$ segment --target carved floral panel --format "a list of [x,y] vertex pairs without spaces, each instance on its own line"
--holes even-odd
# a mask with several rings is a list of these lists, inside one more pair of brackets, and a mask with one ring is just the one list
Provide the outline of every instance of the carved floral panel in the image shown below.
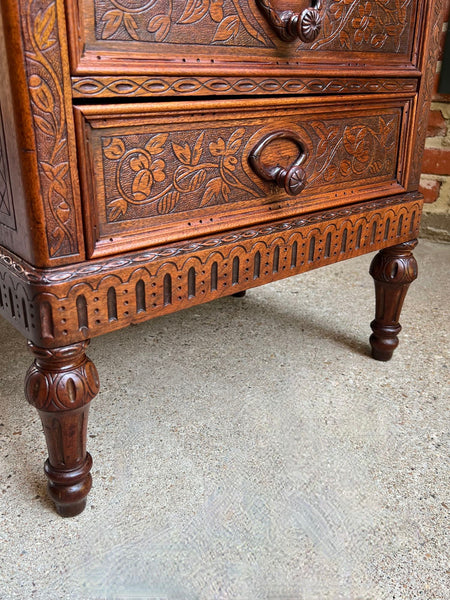
[[[155,131],[101,137],[104,188],[101,193],[104,198],[107,222],[131,220],[186,212],[214,206],[284,197],[284,193],[258,178],[248,166],[248,155],[254,145],[269,129],[262,129],[260,124],[245,122],[245,126],[231,126],[196,128],[186,131]],[[304,165],[306,173],[306,187],[300,197],[305,197],[327,186],[338,189],[351,183],[358,186],[358,180],[371,181],[390,181],[396,177],[398,143],[401,113],[399,108],[386,114],[342,119],[331,118],[283,119],[282,127],[296,131],[308,150],[308,157]],[[278,150],[290,157],[284,162],[296,159],[289,148],[274,148],[269,160],[278,161]]]
[[39,179],[45,214],[49,257],[54,258],[77,254],[79,249],[76,213],[77,209],[78,191],[74,181],[69,149],[70,138],[69,123],[72,115],[67,113],[64,94],[65,67],[62,58],[59,38],[62,34],[60,28],[55,0],[24,0],[21,13],[22,21],[22,34],[25,48],[26,68],[36,143],[36,151],[39,173]]
[[[172,0],[85,0],[85,6],[91,5],[94,15],[93,31],[88,32],[97,40],[132,42],[163,43],[166,51],[168,45],[182,45],[259,48],[272,48],[282,45],[268,25],[254,0],[187,0],[179,2]],[[322,16],[322,27],[318,38],[311,44],[296,42],[293,48],[304,50],[358,51],[403,53],[407,51],[410,41],[409,23],[413,14],[415,0],[324,0],[320,9]],[[311,4],[304,0],[296,3],[283,3],[283,9],[291,8],[298,13]]]

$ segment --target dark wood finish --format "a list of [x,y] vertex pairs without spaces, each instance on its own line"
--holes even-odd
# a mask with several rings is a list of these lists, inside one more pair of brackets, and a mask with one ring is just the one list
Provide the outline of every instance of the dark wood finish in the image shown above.
[[242,297],[247,289],[376,250],[380,251],[371,265],[378,299],[371,342],[375,359],[389,360],[398,342],[400,312],[407,288],[417,273],[412,252],[418,233],[423,200],[417,189],[443,9],[443,0],[300,0],[184,0],[2,0],[0,12],[0,281],[0,313],[29,339],[35,360],[26,377],[26,397],[40,411],[50,457],[45,466],[51,496],[61,516],[77,515],[84,507],[91,484],[91,457],[86,451],[87,407],[99,388],[97,372],[85,353],[89,338],[224,296]]
[[417,278],[417,263],[411,251],[417,246],[417,240],[410,241],[381,250],[373,259],[370,269],[370,273],[374,279],[376,292],[376,313],[375,320],[370,324],[373,332],[370,338],[373,358],[382,361],[389,361],[399,342],[398,335],[401,330],[399,319],[404,300],[410,284]]
[[78,515],[85,507],[87,495],[92,485],[90,471],[92,464],[92,458],[86,451],[87,420],[90,400],[98,393],[99,387],[98,375],[95,367],[84,353],[89,341],[85,341],[61,348],[44,349],[30,343],[30,348],[36,357],[26,376],[25,390],[28,401],[38,410],[47,442],[49,457],[45,464],[45,472],[49,481],[48,490],[59,514],[66,517]]

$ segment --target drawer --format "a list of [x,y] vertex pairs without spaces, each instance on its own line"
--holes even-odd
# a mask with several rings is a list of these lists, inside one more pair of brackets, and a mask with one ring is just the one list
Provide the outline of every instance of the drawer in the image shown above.
[[350,72],[361,76],[361,69],[387,72],[410,68],[416,63],[418,15],[423,2],[419,0],[302,0],[188,0],[181,2],[170,0],[80,0],[67,3],[73,75],[100,74],[203,75],[208,73],[219,75],[266,75],[327,72],[331,73],[338,67],[341,73]]
[[383,96],[379,95],[307,99],[255,100],[250,106],[243,101],[173,102],[122,105],[80,106],[75,109],[83,189],[87,239],[90,256],[97,256],[154,245],[249,225],[405,191],[407,142],[410,107],[413,97]]

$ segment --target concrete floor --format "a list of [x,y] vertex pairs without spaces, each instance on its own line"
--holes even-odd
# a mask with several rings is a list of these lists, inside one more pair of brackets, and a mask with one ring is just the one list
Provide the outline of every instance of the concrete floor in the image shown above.
[[250,291],[245,299],[228,298],[93,340],[89,353],[99,370],[103,388],[91,406],[88,446],[94,458],[94,485],[86,512],[74,519],[59,519],[46,498],[42,466],[46,453],[37,413],[23,399],[22,380],[31,358],[20,335],[2,320],[0,367],[0,599],[163,600],[449,600],[448,561],[449,470],[447,464],[449,422],[447,408],[449,396],[448,354],[450,246],[423,240],[416,252],[420,268],[419,278],[411,287],[403,310],[401,343],[390,364],[370,360],[367,341],[374,300],[367,256]]

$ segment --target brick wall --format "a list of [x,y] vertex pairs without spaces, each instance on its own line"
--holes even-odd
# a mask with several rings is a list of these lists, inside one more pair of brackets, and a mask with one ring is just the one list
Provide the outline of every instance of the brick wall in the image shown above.
[[421,236],[450,241],[450,94],[444,95],[438,93],[439,76],[442,65],[442,57],[449,19],[450,2],[441,37],[441,54],[435,79],[435,88],[428,126],[428,130],[422,167],[421,190],[425,198],[425,203],[421,232]]

